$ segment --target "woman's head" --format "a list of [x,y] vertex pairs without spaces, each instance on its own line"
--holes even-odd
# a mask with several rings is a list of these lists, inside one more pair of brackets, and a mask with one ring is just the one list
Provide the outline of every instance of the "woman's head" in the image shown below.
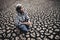
[[16,7],[16,11],[19,13],[23,13],[24,12],[24,8],[23,8],[22,4],[17,4]]

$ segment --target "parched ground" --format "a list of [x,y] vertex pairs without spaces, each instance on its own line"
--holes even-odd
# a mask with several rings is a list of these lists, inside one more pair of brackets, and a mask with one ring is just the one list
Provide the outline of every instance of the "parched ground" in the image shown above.
[[[60,1],[52,0],[19,0],[17,1],[4,11],[0,12],[0,40],[60,40]],[[19,4],[17,3],[21,3],[24,7],[26,11],[27,11],[29,16],[30,16],[31,22],[33,23],[31,27],[29,28],[31,28],[29,32],[28,31],[26,35],[25,36],[23,32],[22,34],[21,32],[14,24],[14,16],[16,15],[16,11],[15,10],[16,4]]]

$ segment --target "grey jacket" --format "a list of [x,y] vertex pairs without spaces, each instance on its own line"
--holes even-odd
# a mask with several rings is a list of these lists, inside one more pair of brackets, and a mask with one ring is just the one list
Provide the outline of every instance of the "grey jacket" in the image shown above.
[[22,23],[22,22],[26,21],[30,21],[30,19],[27,13],[22,14],[18,13],[17,12],[17,16],[16,14],[14,21],[16,26],[17,25],[21,25]]

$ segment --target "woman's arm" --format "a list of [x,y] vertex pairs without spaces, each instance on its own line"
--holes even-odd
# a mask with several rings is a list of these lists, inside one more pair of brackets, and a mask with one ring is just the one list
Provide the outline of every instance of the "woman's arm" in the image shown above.
[[30,25],[32,25],[32,22],[23,22],[23,24]]

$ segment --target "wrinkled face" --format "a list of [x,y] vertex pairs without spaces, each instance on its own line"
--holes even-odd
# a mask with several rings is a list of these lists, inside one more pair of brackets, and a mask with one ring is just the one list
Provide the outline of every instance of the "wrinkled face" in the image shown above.
[[21,14],[25,13],[24,12],[24,10],[23,6],[17,6],[16,9],[17,12]]
[[23,13],[24,12],[24,8],[21,6],[20,12]]

